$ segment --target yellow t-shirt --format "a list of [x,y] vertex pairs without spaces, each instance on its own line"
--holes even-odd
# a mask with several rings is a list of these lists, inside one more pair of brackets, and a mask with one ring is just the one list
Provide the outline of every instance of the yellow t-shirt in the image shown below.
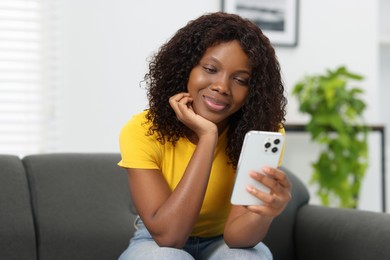
[[[160,169],[171,190],[174,190],[182,177],[194,151],[196,146],[186,138],[180,138],[174,147],[169,141],[162,144],[156,139],[156,135],[151,136],[146,134],[150,126],[145,117],[147,110],[134,116],[122,129],[120,136],[120,148],[122,158],[118,165],[125,168]],[[208,237],[215,236],[223,234],[224,225],[231,207],[230,198],[235,178],[235,171],[232,166],[228,162],[228,156],[226,155],[227,135],[226,130],[219,136],[207,189],[200,213],[193,230],[191,236]]]

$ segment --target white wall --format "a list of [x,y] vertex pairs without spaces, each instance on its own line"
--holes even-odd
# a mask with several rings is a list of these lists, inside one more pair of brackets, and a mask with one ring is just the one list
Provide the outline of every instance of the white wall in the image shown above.
[[[378,122],[378,56],[377,1],[369,0],[300,0],[299,45],[295,49],[278,48],[277,51],[285,77],[285,82],[289,93],[291,93],[291,88],[304,74],[322,72],[329,68],[334,68],[340,65],[345,65],[351,70],[364,75],[366,80],[361,84],[366,92],[366,98],[368,106],[366,119],[370,122]],[[302,116],[297,114],[296,100],[290,96],[289,100],[288,121],[293,122],[300,122],[304,121]]]
[[[220,0],[185,1],[181,0],[154,1],[150,0],[138,1],[116,0],[111,1],[99,0],[57,0],[58,7],[59,87],[58,125],[59,133],[59,143],[55,151],[88,152],[118,152],[118,135],[121,127],[132,115],[146,108],[147,104],[144,90],[139,86],[147,67],[146,59],[164,42],[188,21],[204,13],[220,10]],[[276,48],[281,65],[287,93],[290,95],[292,87],[304,74],[322,72],[327,68],[345,65],[351,70],[365,75],[366,79],[362,86],[366,90],[365,98],[368,104],[367,119],[369,123],[381,122],[378,99],[378,21],[378,0],[300,0],[299,23],[299,42],[296,48]],[[305,117],[298,112],[296,101],[289,96],[287,123],[305,122]],[[294,165],[293,161],[308,162],[299,152],[287,153],[285,161]],[[298,167],[292,170],[308,175],[307,169]],[[300,141],[291,136],[291,143]],[[305,141],[309,152],[311,145]]]
[[59,64],[60,83],[59,130],[60,142],[58,151],[118,151],[118,134],[121,127],[131,116],[145,108],[147,104],[144,90],[138,86],[146,71],[147,64],[146,59],[180,27],[184,26],[187,21],[196,17],[205,12],[219,10],[219,1],[211,1],[207,0],[199,1],[153,1],[149,0],[137,1],[117,0],[113,1],[99,0],[58,0],[59,16],[59,45],[60,49]]

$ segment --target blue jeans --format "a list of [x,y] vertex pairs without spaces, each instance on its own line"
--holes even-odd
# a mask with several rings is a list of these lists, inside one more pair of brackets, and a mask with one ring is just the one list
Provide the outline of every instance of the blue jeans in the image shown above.
[[179,249],[167,247],[161,247],[157,245],[139,217],[138,216],[135,222],[136,231],[133,238],[130,241],[130,245],[122,254],[119,258],[119,260],[136,260],[140,259],[145,260],[153,260],[151,259],[166,260],[178,259],[183,260],[192,260],[197,259],[201,260],[205,259],[210,260],[235,260],[239,259],[252,260],[272,260],[272,255],[266,244],[260,243],[252,248],[239,249],[235,248],[229,248],[224,241],[223,236],[219,236],[210,238],[190,237],[186,243],[183,249]]

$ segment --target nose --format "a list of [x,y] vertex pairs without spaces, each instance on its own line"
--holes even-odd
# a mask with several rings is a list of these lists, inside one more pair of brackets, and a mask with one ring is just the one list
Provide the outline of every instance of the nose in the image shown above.
[[221,94],[230,94],[230,90],[228,77],[224,76],[222,76],[215,80],[215,82],[213,82],[211,86],[211,90],[216,91]]

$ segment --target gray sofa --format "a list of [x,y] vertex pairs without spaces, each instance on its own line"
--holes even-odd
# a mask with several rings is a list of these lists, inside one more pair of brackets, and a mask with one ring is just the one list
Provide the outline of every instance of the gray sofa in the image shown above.
[[[99,260],[117,259],[120,254],[127,246],[133,231],[133,221],[136,214],[130,199],[125,171],[117,166],[120,156],[116,154],[43,154],[28,156],[22,159],[9,155],[0,155],[0,259],[7,260],[13,259],[22,260],[36,259],[49,260],[86,260],[90,259]],[[275,259],[291,260],[296,259],[304,260],[339,259],[390,259],[390,215],[386,214],[343,209],[327,208],[308,204],[309,196],[306,188],[295,176],[285,169],[293,184],[293,198],[282,215],[275,219],[264,242],[271,248]]]

